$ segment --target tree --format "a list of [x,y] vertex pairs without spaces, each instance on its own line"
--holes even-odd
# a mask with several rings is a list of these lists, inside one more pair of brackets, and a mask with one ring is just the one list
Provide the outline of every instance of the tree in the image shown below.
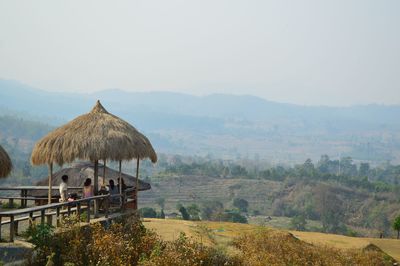
[[370,170],[370,166],[369,163],[361,163],[360,165],[359,172],[359,176],[363,176],[362,177],[368,176],[369,170]]
[[201,213],[202,220],[206,220],[217,221],[221,219],[221,215],[223,214],[224,208],[222,203],[218,201],[207,201],[202,204]]
[[343,219],[344,218],[343,203],[332,190],[329,186],[325,185],[318,185],[315,190],[315,198],[316,208],[320,216],[324,231],[332,233],[338,233],[343,232],[344,228]]
[[393,223],[393,229],[397,231],[397,239],[399,239],[400,237],[400,215],[396,217]]
[[165,219],[165,214],[162,208],[160,214],[160,219]]
[[200,215],[200,209],[197,204],[192,204],[190,205],[186,208],[188,213],[189,213],[192,220],[200,220],[199,213]]
[[165,199],[161,197],[159,199],[158,197],[155,201],[155,203],[159,205],[161,209],[164,209],[165,205]]
[[183,221],[184,220],[190,220],[190,216],[185,207],[183,206],[182,205],[179,209],[180,214],[181,213]]
[[248,205],[248,201],[244,200],[246,199],[239,198],[235,198],[233,202],[233,206],[237,208],[242,212],[247,212]]
[[297,215],[292,218],[291,221],[291,226],[294,230],[303,231],[305,230],[306,222],[305,216],[301,214],[302,215]]
[[307,159],[303,164],[302,167],[302,171],[305,176],[309,177],[313,177],[314,175],[315,169],[311,159]]

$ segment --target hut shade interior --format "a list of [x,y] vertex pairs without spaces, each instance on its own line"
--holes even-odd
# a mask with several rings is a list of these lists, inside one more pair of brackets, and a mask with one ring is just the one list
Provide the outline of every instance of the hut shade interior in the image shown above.
[[[58,187],[62,181],[61,177],[65,174],[69,176],[68,183],[68,187],[83,187],[84,182],[88,178],[92,179],[92,185],[94,184],[93,179],[94,167],[94,163],[86,162],[81,163],[74,163],[71,167],[64,168],[57,172],[53,174],[52,183],[53,187]],[[112,179],[114,180],[115,186],[117,186],[119,176],[119,172],[110,168],[106,167],[106,185],[108,185],[109,180]],[[129,187],[135,187],[136,178],[128,174],[122,173],[121,175],[124,180],[125,184]],[[139,191],[143,191],[151,189],[151,185],[143,181],[139,180]],[[103,165],[99,164],[99,182],[101,186],[103,179]],[[36,185],[41,186],[48,186],[48,177],[39,181]],[[46,192],[34,191],[36,192],[30,192],[29,195],[36,196],[43,196]],[[52,195],[59,195],[59,192],[53,191]]]
[[9,156],[2,146],[0,144],[0,179],[9,175],[12,169],[12,164],[11,160]]
[[36,143],[31,156],[31,162],[35,165],[55,163],[59,165],[66,163],[71,163],[77,159],[94,161],[105,159],[117,161],[124,160],[151,158],[152,162],[157,162],[157,156],[149,140],[131,125],[125,121],[107,112],[98,100],[91,112],[80,116],[63,126],[56,129]]

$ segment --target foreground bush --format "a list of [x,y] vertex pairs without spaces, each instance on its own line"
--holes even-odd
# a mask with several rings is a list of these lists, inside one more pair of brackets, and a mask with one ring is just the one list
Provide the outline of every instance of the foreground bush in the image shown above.
[[290,234],[266,229],[260,229],[259,231],[245,234],[234,240],[234,246],[239,249],[238,258],[242,265],[249,265],[253,266],[264,265],[392,265],[390,259],[381,252],[374,250],[367,251],[355,250],[346,251],[324,246],[315,246],[301,241]]
[[38,225],[28,231],[31,241],[36,244],[36,250],[28,261],[28,265],[67,265],[71,266],[90,265],[117,265],[166,266],[172,265],[181,266],[203,265],[207,266],[230,265],[234,266],[245,265],[253,266],[262,265],[392,265],[389,258],[385,258],[383,253],[371,247],[365,251],[343,251],[328,247],[322,247],[311,245],[299,240],[288,233],[265,229],[261,229],[255,232],[247,233],[235,239],[232,244],[237,249],[229,255],[218,248],[206,246],[187,237],[183,233],[176,241],[163,241],[153,232],[146,229],[136,216],[128,216],[117,221],[106,229],[100,223],[84,227],[78,227],[78,219],[68,219],[64,221],[63,229],[55,234],[51,227]]
[[231,259],[222,252],[212,247],[206,247],[199,243],[189,239],[182,234],[178,240],[171,242],[162,241],[155,233],[146,229],[137,217],[133,216],[128,216],[116,222],[106,229],[101,224],[95,224],[84,227],[79,227],[78,223],[78,219],[69,219],[65,221],[61,232],[55,234],[50,230],[44,230],[41,225],[34,226],[30,231],[36,245],[36,250],[35,255],[28,260],[28,265],[143,265],[214,265],[239,265],[233,263]]

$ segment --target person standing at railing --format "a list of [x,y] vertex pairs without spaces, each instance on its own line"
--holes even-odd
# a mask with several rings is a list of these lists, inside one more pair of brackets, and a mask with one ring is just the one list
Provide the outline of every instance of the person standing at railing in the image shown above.
[[94,193],[93,186],[91,185],[91,181],[92,182],[90,178],[87,178],[84,183],[83,192],[83,198],[86,198],[93,197]]
[[[119,192],[117,186],[115,186],[114,180],[110,179],[109,182],[109,184],[107,188],[110,195],[111,196],[119,194]],[[113,203],[119,202],[119,198],[117,197],[112,197],[111,200],[112,204]]]
[[61,179],[62,179],[62,181],[59,187],[60,197],[60,202],[66,202],[67,200],[68,180],[68,175],[63,175]]

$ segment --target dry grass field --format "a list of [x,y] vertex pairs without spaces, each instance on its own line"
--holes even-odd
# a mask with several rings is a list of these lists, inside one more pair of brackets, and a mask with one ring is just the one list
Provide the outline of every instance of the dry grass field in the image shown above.
[[[213,244],[229,248],[228,245],[233,238],[243,233],[254,231],[259,229],[260,227],[256,225],[243,224],[224,222],[200,222],[166,219],[151,219],[145,218],[144,223],[145,227],[153,230],[157,233],[165,240],[173,240],[178,238],[180,233],[184,232],[187,236],[192,237],[205,244]],[[350,237],[339,235],[309,232],[288,231],[304,242],[318,245],[327,245],[342,249],[360,249],[364,248],[370,244],[374,244],[398,261],[400,261],[400,240],[392,239],[382,239],[368,238]]]

